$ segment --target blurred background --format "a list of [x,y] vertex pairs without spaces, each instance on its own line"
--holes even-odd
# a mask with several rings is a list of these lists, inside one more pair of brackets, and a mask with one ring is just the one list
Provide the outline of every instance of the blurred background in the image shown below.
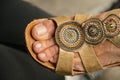
[[42,9],[47,12],[51,14],[56,16],[63,15],[75,15],[77,13],[91,14],[95,14],[105,11],[105,10],[110,8],[112,4],[117,2],[117,0],[22,0],[32,4],[33,5],[41,9]]

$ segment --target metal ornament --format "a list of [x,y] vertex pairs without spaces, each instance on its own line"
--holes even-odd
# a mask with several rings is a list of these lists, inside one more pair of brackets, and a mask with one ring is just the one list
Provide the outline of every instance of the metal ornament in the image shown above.
[[79,23],[70,21],[71,22],[66,22],[62,24],[56,29],[55,36],[57,44],[64,50],[67,51],[74,51],[80,48],[82,45],[84,41],[84,36],[83,31],[80,24]]
[[119,34],[120,28],[119,22],[120,20],[118,16],[114,14],[109,15],[107,18],[105,18],[103,22],[104,24],[104,28],[106,37],[113,37]]
[[85,34],[85,41],[89,44],[95,45],[103,41],[104,37],[103,24],[101,20],[97,18],[92,18],[86,21],[85,22],[84,24],[83,22],[83,26]]

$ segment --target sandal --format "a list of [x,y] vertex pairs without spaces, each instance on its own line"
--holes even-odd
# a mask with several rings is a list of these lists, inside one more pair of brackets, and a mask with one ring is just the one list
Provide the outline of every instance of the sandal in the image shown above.
[[[34,42],[35,41],[31,35],[31,31],[34,26],[39,23],[39,19],[37,20],[32,21],[26,28],[25,33],[25,38],[27,47],[30,53],[35,60],[39,63],[51,70],[63,75],[74,75],[88,73],[94,72],[96,71],[105,69],[109,67],[120,65],[120,63],[110,64],[112,65],[101,66],[101,65],[97,57],[93,48],[95,46],[99,44],[100,44],[106,40],[108,40],[112,43],[117,47],[120,48],[120,9],[117,9],[103,13],[103,16],[105,17],[99,18],[95,17],[97,16],[85,15],[79,14],[75,15],[73,20],[72,21],[69,17],[63,16],[52,18],[51,18],[56,24],[58,26],[55,33],[55,38],[56,42],[59,46],[59,56],[58,60],[57,65],[55,65],[49,62],[43,62],[38,59],[32,48],[32,45]],[[73,63],[74,53],[72,52],[79,52],[82,62],[84,66],[85,70],[84,72],[81,72],[73,70]],[[91,64],[92,62],[92,66]]]

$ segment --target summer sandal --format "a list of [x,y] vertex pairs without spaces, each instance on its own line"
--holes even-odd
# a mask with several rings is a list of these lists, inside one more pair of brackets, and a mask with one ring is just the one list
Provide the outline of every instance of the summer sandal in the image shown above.
[[[103,16],[105,17],[101,18],[98,18],[94,16],[89,15],[85,15],[79,14],[75,15],[74,19],[72,21],[69,17],[63,16],[52,18],[51,18],[56,24],[58,26],[56,30],[55,35],[56,42],[59,46],[59,56],[58,61],[56,66],[53,64],[49,62],[43,62],[38,59],[32,48],[32,45],[34,42],[35,41],[31,35],[31,31],[33,27],[39,23],[40,21],[39,19],[37,20],[32,21],[27,27],[25,33],[26,44],[29,51],[33,58],[38,62],[44,66],[60,74],[67,75],[74,75],[88,73],[94,72],[100,70],[106,69],[106,68],[118,65],[120,65],[120,63],[117,63],[105,66],[101,66],[101,65],[97,57],[93,48],[95,46],[106,40],[108,40],[113,43],[116,47],[120,48],[120,9],[116,9],[116,10],[109,11],[104,13]],[[75,71],[73,69],[73,64],[74,52],[79,52],[79,54],[82,60],[85,70],[85,72]],[[92,66],[91,64],[92,62]]]

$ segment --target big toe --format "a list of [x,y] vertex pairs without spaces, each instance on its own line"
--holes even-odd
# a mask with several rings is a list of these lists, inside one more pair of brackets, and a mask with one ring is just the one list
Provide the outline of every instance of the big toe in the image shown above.
[[44,40],[49,39],[54,35],[55,29],[55,25],[52,20],[44,19],[43,21],[41,18],[41,20],[38,24],[33,27],[32,31],[32,35],[35,40]]

